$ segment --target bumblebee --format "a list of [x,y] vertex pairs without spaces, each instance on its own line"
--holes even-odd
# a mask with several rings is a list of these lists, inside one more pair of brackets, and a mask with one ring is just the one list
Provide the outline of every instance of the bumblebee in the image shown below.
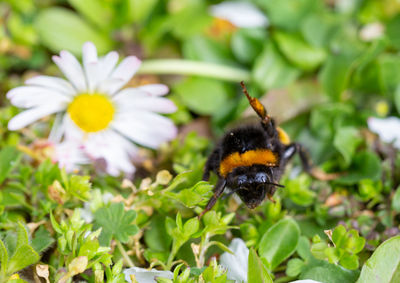
[[250,104],[261,120],[259,124],[243,126],[228,131],[217,145],[210,155],[205,165],[203,180],[208,181],[212,170],[218,176],[218,180],[214,188],[214,193],[200,217],[214,206],[217,200],[222,194],[227,187],[232,191],[228,194],[236,193],[247,206],[252,209],[256,207],[266,198],[273,201],[272,197],[279,186],[283,187],[279,182],[282,175],[287,164],[296,153],[298,153],[304,170],[314,177],[324,180],[329,180],[335,178],[337,174],[327,174],[317,168],[313,168],[309,157],[306,151],[301,144],[291,142],[289,137],[281,128],[277,127],[274,119],[269,116],[265,108],[258,99],[250,96],[243,82],[241,82],[242,89]]

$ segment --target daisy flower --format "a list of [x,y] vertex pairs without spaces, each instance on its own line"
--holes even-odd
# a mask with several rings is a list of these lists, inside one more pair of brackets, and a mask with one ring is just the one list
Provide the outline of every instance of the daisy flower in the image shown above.
[[225,1],[221,3],[210,7],[210,11],[211,15],[219,19],[222,19],[228,21],[236,27],[249,28],[263,27],[267,27],[269,22],[266,16],[255,6],[251,3],[242,1]]
[[27,109],[10,120],[8,126],[10,130],[18,130],[50,114],[57,114],[50,137],[53,142],[58,143],[63,139],[70,144],[64,146],[70,148],[71,142],[77,146],[70,154],[72,160],[82,160],[81,155],[77,150],[82,150],[90,160],[102,159],[106,161],[108,174],[118,175],[121,171],[131,175],[135,170],[130,159],[137,151],[137,147],[134,143],[155,149],[162,143],[172,139],[176,136],[177,130],[171,120],[158,114],[172,113],[177,110],[175,104],[162,96],[168,93],[168,87],[162,84],[152,84],[136,87],[123,88],[130,80],[141,65],[141,61],[135,56],[128,56],[118,64],[118,54],[114,50],[99,59],[95,45],[87,41],[83,46],[82,65],[69,51],[61,51],[59,56],[53,56],[53,60],[67,79],[47,76],[39,76],[26,80],[26,85],[12,89],[6,94],[12,104],[18,107]]

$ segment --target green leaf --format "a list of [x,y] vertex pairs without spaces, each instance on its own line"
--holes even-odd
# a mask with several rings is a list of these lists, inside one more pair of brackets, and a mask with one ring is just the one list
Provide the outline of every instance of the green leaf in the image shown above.
[[54,217],[51,211],[50,213],[50,220],[53,228],[57,233],[62,234],[63,232],[60,226]]
[[194,36],[188,39],[183,42],[183,53],[185,58],[192,60],[210,62],[223,64],[230,65],[236,65],[232,57],[230,50],[227,46],[209,38],[204,36],[198,35],[199,36]]
[[97,31],[80,18],[78,15],[67,9],[58,7],[51,7],[53,8],[44,9],[36,16],[35,27],[41,38],[43,44],[54,52],[58,52],[62,50],[68,50],[75,54],[80,55],[82,51],[82,46],[85,42],[90,41],[94,43],[98,50],[99,54],[104,54],[112,48],[112,42],[108,36],[104,35]]
[[129,12],[132,14],[132,18],[136,21],[140,22],[146,20],[153,11],[159,0],[149,0],[145,1],[139,0],[133,0],[129,1],[130,5],[130,9],[131,8]]
[[106,4],[110,3],[105,1],[89,0],[82,1],[78,0],[68,0],[69,3],[78,11],[90,21],[97,26],[104,29],[110,28],[110,21],[112,20],[113,12],[110,6]]
[[395,91],[394,96],[394,102],[398,113],[400,114],[400,84],[398,84]]
[[34,251],[34,250],[31,246],[27,244],[25,244],[18,246],[18,247],[13,255],[10,259],[8,265],[7,272],[11,274],[39,261],[40,257],[38,253]]
[[196,113],[204,115],[212,114],[220,111],[227,103],[232,92],[231,86],[227,84],[217,80],[197,77],[190,77],[175,86],[175,90],[178,96],[185,105]]
[[314,11],[318,1],[310,0],[271,0],[267,1],[263,0],[257,0],[256,3],[266,10],[268,17],[272,24],[272,25],[285,30],[297,30],[301,27],[301,23],[308,17],[308,15]]
[[67,186],[67,193],[71,194],[77,198],[83,201],[88,201],[90,198],[90,194],[91,184],[89,181],[91,176],[87,176],[71,175],[68,180],[69,186]]
[[7,146],[3,148],[2,148],[0,152],[0,184],[2,184],[9,174],[19,163],[21,158],[21,154],[15,147],[11,146]]
[[40,253],[44,251],[50,247],[54,242],[55,241],[51,236],[50,232],[43,226],[41,226],[36,232],[31,244],[34,249],[37,253]]
[[393,54],[385,53],[378,57],[379,68],[380,72],[380,80],[384,89],[386,93],[391,94],[395,91],[398,86],[400,79],[400,56],[397,54]]
[[273,282],[265,266],[257,255],[254,249],[252,247],[249,252],[248,263],[248,273],[247,282],[258,283],[265,283],[269,282],[271,283]]
[[167,196],[180,201],[181,202],[187,207],[192,208],[202,203],[204,203],[208,201],[212,194],[212,188],[214,187],[207,182],[203,181],[200,181],[197,183],[191,188],[181,190],[177,193],[169,192],[163,193]]
[[353,254],[349,254],[347,253],[340,258],[339,263],[339,264],[348,269],[353,270],[357,269],[359,266],[358,256]]
[[265,40],[267,36],[265,31],[262,29],[257,29],[251,28],[247,29],[241,28],[236,32],[232,35],[231,44],[231,48],[233,53],[238,60],[244,63],[250,63],[255,62],[256,57],[262,52]]
[[294,81],[300,75],[300,71],[288,63],[271,43],[268,43],[264,48],[261,54],[257,58],[252,72],[252,76],[255,82],[264,90],[268,90],[274,88],[279,88],[284,87],[288,85]]
[[95,229],[102,228],[101,235],[100,233],[99,241],[102,246],[109,246],[111,242],[112,238],[114,238],[122,243],[126,243],[129,239],[129,237],[135,235],[139,230],[137,226],[131,223],[136,219],[136,213],[134,210],[124,211],[124,207],[123,203],[113,203],[108,207],[103,207],[97,210],[94,215],[95,223]]
[[300,68],[306,71],[310,71],[313,70],[321,64],[325,60],[327,55],[324,49],[318,47],[314,47],[310,45],[302,38],[297,34],[292,34],[284,32],[278,31],[273,34],[274,38],[278,44],[279,48],[289,61]]
[[351,65],[353,62],[353,58],[345,55],[336,55],[329,57],[319,73],[319,79],[326,94],[327,94],[334,100],[340,100],[341,95],[348,85],[350,77],[351,71]]
[[29,244],[29,240],[28,233],[24,226],[21,222],[18,222],[17,233],[17,240],[16,249],[23,245],[27,245]]
[[285,184],[286,192],[287,192],[290,199],[295,203],[302,206],[308,206],[315,202],[314,201],[316,196],[315,192],[309,189],[311,184],[311,178],[307,174],[303,174],[297,178],[288,180]]
[[382,169],[381,162],[379,158],[376,154],[369,152],[361,152],[356,154],[349,169],[346,174],[335,180],[335,182],[342,184],[354,184],[358,182],[363,179],[379,180],[381,176]]
[[286,270],[286,274],[291,277],[295,277],[299,275],[304,265],[304,261],[298,258],[295,258],[288,261]]
[[358,277],[359,273],[358,271],[351,271],[344,268],[338,265],[332,264],[322,260],[318,260],[313,258],[308,262],[306,266],[304,266],[302,272],[299,277],[299,279],[310,279],[321,282],[329,282],[352,283],[356,281]]
[[275,269],[281,263],[292,254],[293,254],[296,249],[299,240],[300,234],[300,230],[296,222],[292,219],[282,219],[267,230],[267,231],[263,236],[259,244],[259,252],[260,256],[267,259],[271,266],[271,270]]
[[386,28],[386,33],[392,45],[396,47],[394,48],[400,49],[400,15],[398,15],[394,17],[387,23]]
[[398,186],[393,197],[392,202],[392,209],[396,211],[396,212],[400,212],[400,186]]
[[189,237],[197,232],[199,228],[200,223],[198,217],[194,217],[185,222],[185,223],[183,226],[183,233],[188,237]]
[[8,253],[6,248],[2,240],[0,238],[0,252],[1,274],[5,274],[8,267]]
[[346,166],[350,165],[351,161],[353,157],[357,147],[361,144],[362,140],[358,130],[354,127],[340,127],[337,131],[335,135],[334,141],[334,145],[338,151],[342,154]]
[[144,233],[144,239],[147,246],[151,249],[158,252],[162,252],[169,251],[172,239],[169,235],[166,230],[166,225],[165,223],[166,219],[159,214],[151,219],[150,223]]
[[332,235],[332,241],[336,247],[343,247],[344,242],[345,244],[347,232],[344,226],[343,225],[339,225],[333,230]]
[[391,283],[400,282],[400,236],[396,236],[389,239],[382,243],[374,252],[371,257],[367,260],[362,268],[360,276],[357,282],[360,283],[378,282],[383,283]]

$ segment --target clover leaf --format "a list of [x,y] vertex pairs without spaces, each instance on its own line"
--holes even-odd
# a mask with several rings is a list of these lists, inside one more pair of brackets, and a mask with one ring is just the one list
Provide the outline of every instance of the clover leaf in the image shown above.
[[100,227],[103,228],[99,238],[101,245],[109,246],[113,238],[123,243],[127,242],[130,236],[135,235],[139,230],[137,226],[131,223],[136,219],[136,213],[134,210],[124,211],[124,207],[123,203],[112,203],[109,207],[105,207],[101,208],[96,211],[94,216],[95,220],[95,225],[96,229]]

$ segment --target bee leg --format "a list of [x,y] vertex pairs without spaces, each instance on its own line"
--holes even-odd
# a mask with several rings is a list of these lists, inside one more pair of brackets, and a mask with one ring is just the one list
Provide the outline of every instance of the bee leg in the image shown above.
[[218,168],[219,162],[219,148],[216,148],[211,154],[207,160],[207,162],[206,162],[203,175],[202,180],[207,181],[208,181],[210,176],[210,172],[212,171],[216,172]]
[[199,218],[200,218],[214,206],[217,200],[222,194],[225,188],[226,183],[226,179],[220,178],[219,177],[217,184],[215,185],[214,192],[213,196],[212,196],[204,210],[203,210],[199,216]]
[[286,147],[286,149],[283,155],[283,160],[285,163],[289,161],[294,155],[297,152],[299,155],[302,165],[304,171],[305,171],[313,177],[319,180],[325,180],[323,181],[332,180],[337,178],[341,175],[337,173],[326,173],[318,167],[314,167],[311,161],[311,159],[308,153],[304,147],[301,144],[297,143],[292,143]]

